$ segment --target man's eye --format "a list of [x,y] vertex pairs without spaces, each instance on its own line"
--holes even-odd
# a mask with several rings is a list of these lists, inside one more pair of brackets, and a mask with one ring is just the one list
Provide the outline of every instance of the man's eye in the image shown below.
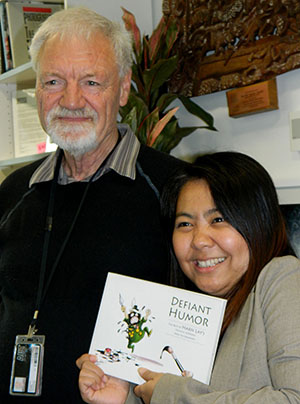
[[51,85],[49,86],[53,85],[56,85],[57,84],[57,80],[53,79],[54,80],[50,80],[45,83],[47,85]]
[[88,83],[89,86],[97,86],[100,84],[94,81],[90,80],[89,80]]

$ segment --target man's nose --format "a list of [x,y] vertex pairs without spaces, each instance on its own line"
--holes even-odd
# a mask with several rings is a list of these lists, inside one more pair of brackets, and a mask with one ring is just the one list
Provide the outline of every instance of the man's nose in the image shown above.
[[85,105],[85,100],[83,96],[81,88],[75,83],[71,83],[66,86],[66,87],[63,92],[63,94],[59,102],[60,106],[68,109],[71,110],[83,108]]

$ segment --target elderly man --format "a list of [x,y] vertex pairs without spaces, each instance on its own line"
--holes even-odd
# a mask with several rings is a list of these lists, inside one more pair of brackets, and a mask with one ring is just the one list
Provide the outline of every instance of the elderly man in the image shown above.
[[27,403],[36,392],[28,388],[28,378],[16,368],[12,378],[10,396],[9,390],[14,344],[16,335],[45,336],[42,391],[40,397],[34,397],[35,402],[44,404],[75,403],[81,402],[77,384],[76,358],[88,350],[107,272],[109,271],[161,282],[166,281],[167,255],[159,217],[159,193],[166,179],[182,162],[140,144],[128,126],[116,124],[118,107],[126,104],[131,84],[131,41],[126,29],[85,8],[72,8],[55,13],[43,23],[33,39],[30,51],[37,78],[36,90],[39,116],[43,127],[59,147],[57,151],[42,161],[35,162],[14,172],[2,184],[0,190],[0,389],[0,401],[6,404],[12,402]]

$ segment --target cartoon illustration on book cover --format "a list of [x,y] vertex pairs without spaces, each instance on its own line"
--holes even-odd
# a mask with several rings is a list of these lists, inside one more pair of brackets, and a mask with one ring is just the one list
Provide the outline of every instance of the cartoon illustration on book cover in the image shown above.
[[127,340],[127,348],[132,352],[126,352],[120,349],[114,349],[106,346],[104,349],[97,349],[97,355],[99,364],[104,363],[111,363],[130,362],[134,364],[134,366],[145,366],[145,363],[151,363],[163,367],[163,356],[164,352],[169,353],[175,362],[182,376],[189,377],[193,376],[192,372],[185,370],[171,346],[166,346],[162,348],[160,356],[160,362],[155,360],[137,355],[133,353],[136,345],[146,336],[150,338],[152,333],[151,322],[155,322],[155,318],[151,313],[151,309],[144,306],[140,308],[136,303],[135,299],[132,300],[130,309],[127,311],[123,297],[119,293],[119,298],[120,310],[124,317],[118,321],[118,333],[122,333]]
[[121,328],[126,323],[126,327],[125,331],[127,335],[128,343],[127,348],[131,349],[131,352],[135,352],[134,351],[135,344],[142,340],[146,333],[149,338],[153,330],[149,330],[147,326],[143,328],[144,324],[148,321],[151,322],[154,317],[150,318],[151,312],[150,308],[145,311],[145,315],[142,314],[145,309],[144,305],[141,310],[138,307],[135,303],[134,299],[132,303],[132,307],[127,314],[126,309],[124,305],[124,301],[120,293],[119,296],[119,302],[121,306],[121,310],[124,314],[124,318],[121,324]]

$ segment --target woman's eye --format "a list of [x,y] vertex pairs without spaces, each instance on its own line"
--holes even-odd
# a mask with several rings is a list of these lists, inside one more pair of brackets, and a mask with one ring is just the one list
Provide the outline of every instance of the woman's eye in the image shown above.
[[175,225],[176,228],[187,227],[191,226],[191,223],[187,222],[180,222]]
[[215,218],[214,218],[212,222],[215,223],[220,223],[225,221],[223,217],[217,217]]

